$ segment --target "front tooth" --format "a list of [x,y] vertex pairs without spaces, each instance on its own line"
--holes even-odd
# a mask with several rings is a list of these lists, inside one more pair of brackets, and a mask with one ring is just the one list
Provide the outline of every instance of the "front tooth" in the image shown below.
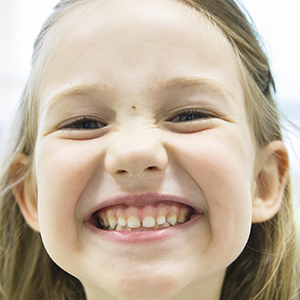
[[127,225],[125,224],[127,224],[125,219],[121,217],[119,217],[118,220],[118,225],[123,226],[123,227]]
[[156,221],[158,225],[161,225],[165,223],[166,221],[166,219],[164,215],[163,215],[159,217],[158,217]]
[[177,221],[177,215],[175,214],[172,215],[167,218],[167,220],[171,225],[175,225]]
[[151,216],[148,216],[144,217],[144,218],[142,222],[142,226],[148,228],[154,227],[156,223],[155,219]]
[[115,227],[117,224],[117,220],[113,217],[108,217],[108,221],[111,228],[115,228]]
[[133,228],[139,228],[141,225],[141,223],[139,219],[133,216],[131,216],[127,219],[127,223],[128,227]]

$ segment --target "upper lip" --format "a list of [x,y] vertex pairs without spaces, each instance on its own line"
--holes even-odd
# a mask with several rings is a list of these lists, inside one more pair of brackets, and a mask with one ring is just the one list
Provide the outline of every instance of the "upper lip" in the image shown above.
[[114,196],[103,200],[99,203],[94,206],[89,212],[88,218],[94,213],[99,210],[106,207],[121,204],[138,206],[141,205],[153,204],[157,202],[164,202],[171,201],[181,203],[189,206],[195,209],[199,213],[203,213],[202,209],[199,207],[199,203],[195,203],[195,202],[188,199],[173,195],[167,194],[153,193],[135,194],[129,193],[127,194],[123,194]]

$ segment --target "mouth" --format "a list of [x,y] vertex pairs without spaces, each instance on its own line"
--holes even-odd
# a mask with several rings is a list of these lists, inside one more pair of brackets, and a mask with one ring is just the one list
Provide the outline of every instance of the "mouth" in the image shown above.
[[172,201],[157,201],[149,204],[117,204],[104,207],[94,212],[88,220],[88,223],[99,230],[110,231],[122,231],[126,232],[149,231],[164,229],[170,227],[179,226],[203,214],[202,212],[197,210],[186,204]]

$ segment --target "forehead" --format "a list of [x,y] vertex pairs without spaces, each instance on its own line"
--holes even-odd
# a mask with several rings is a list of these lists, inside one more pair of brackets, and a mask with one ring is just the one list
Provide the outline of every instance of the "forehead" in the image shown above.
[[[40,86],[41,99],[50,99],[54,91],[62,90],[71,83],[81,85],[87,83],[92,84],[101,82],[102,86],[109,86],[113,89],[120,85],[128,91],[137,91],[160,82],[165,82],[172,78],[185,77],[213,78],[238,97],[242,96],[241,86],[236,84],[240,79],[237,58],[230,44],[218,28],[211,23],[197,10],[178,1],[172,0],[128,0],[120,1],[114,0],[106,1],[91,1],[86,5],[80,7],[69,13],[58,23],[52,37],[56,46],[51,53],[50,62]],[[222,72],[226,72],[227,76],[223,76]]]

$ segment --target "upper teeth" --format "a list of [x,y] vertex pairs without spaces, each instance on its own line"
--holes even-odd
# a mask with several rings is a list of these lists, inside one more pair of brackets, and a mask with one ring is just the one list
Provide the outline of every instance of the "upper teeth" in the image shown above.
[[158,202],[150,204],[138,205],[133,205],[119,204],[105,207],[97,211],[94,215],[96,218],[94,224],[102,229],[111,230],[131,230],[141,228],[157,229],[172,226],[183,223],[190,219],[193,212],[192,208],[184,204],[168,201],[170,202]]
[[[128,227],[133,228],[139,228],[141,225],[141,223],[139,219],[133,216],[132,216],[127,219],[127,223]],[[125,221],[125,225],[126,225],[126,221],[124,220]]]
[[187,216],[183,211],[179,217],[175,214],[167,217],[163,215],[159,216],[156,220],[153,216],[145,216],[141,222],[136,216],[131,216],[126,219],[121,216],[117,218],[110,216],[106,219],[103,215],[100,220],[101,224],[109,230],[114,230],[112,229],[121,230],[125,228],[125,227],[130,229],[143,227],[146,228],[162,228],[176,225],[180,223],[185,223]]
[[[146,216],[143,220],[142,222],[142,226],[146,228],[151,228],[155,226],[156,224],[156,220],[151,216]],[[128,227],[132,227],[129,225],[128,223]]]

